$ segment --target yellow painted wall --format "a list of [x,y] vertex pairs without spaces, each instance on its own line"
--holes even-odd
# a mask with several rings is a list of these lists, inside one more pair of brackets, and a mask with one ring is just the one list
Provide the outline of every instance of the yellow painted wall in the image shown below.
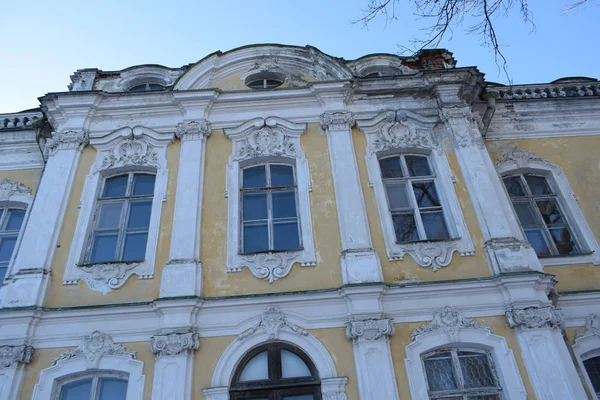
[[232,149],[231,141],[219,130],[215,130],[207,141],[206,162],[204,188],[201,244],[203,271],[203,295],[207,297],[262,293],[272,293],[315,289],[334,288],[342,285],[340,262],[341,246],[330,164],[326,138],[317,124],[309,124],[307,131],[301,138],[301,146],[308,160],[312,184],[310,195],[312,219],[317,258],[317,267],[302,267],[298,264],[293,266],[288,276],[273,283],[254,277],[246,267],[239,273],[226,273],[227,241],[227,201],[225,197],[226,179],[226,168]]
[[[408,382],[408,378],[404,361],[406,357],[406,348],[411,342],[410,337],[410,333],[418,328],[423,324],[429,323],[429,320],[424,322],[415,322],[395,325],[395,335],[391,337],[390,344],[399,392],[400,399],[411,399],[410,390]],[[530,384],[529,378],[523,362],[521,352],[518,343],[511,330],[507,325],[504,317],[498,316],[496,317],[474,318],[479,323],[491,326],[494,334],[504,337],[508,346],[513,352],[526,390],[528,395],[528,399],[535,400],[536,398]]]
[[175,195],[179,162],[180,142],[176,141],[168,147],[166,156],[168,172],[167,198],[163,205],[162,210],[154,279],[140,280],[134,275],[120,288],[105,295],[99,292],[90,290],[84,282],[80,281],[78,285],[63,285],[62,280],[79,214],[78,206],[86,177],[95,161],[97,152],[91,146],[87,146],[82,152],[78,167],[78,173],[75,177],[57,247],[52,264],[52,273],[49,290],[46,292],[45,307],[60,307],[147,301],[159,297],[160,279],[162,270],[168,259],[175,199]]
[[459,167],[456,158],[452,152],[447,154],[450,166],[457,180],[454,186],[470,233],[475,247],[475,256],[461,257],[455,252],[451,264],[447,267],[441,268],[434,273],[432,269],[420,267],[409,255],[405,256],[403,261],[388,261],[381,223],[379,216],[374,190],[369,184],[367,168],[365,157],[367,144],[365,134],[357,129],[353,129],[353,139],[361,182],[373,244],[380,257],[385,282],[389,284],[404,280],[437,281],[491,276],[491,272],[483,251],[483,238]]
[[[578,204],[597,240],[600,236],[600,152],[600,138],[593,136],[588,137],[572,137],[531,139],[504,141],[495,141],[487,144],[494,159],[498,158],[504,148],[512,144],[517,144],[520,148],[531,151],[536,155],[561,168],[578,200]],[[600,289],[600,267],[589,264],[568,265],[569,258],[565,257],[565,266],[546,267],[545,272],[556,275],[558,292],[579,290]]]
[[[34,387],[38,383],[40,372],[45,369],[50,367],[52,359],[59,356],[71,348],[53,348],[51,349],[36,349],[31,363],[25,366],[23,382],[19,399],[23,400],[27,400],[31,399]],[[139,343],[122,343],[126,348],[137,352],[137,360],[144,362],[143,373],[145,377],[144,394],[143,400],[151,400],[152,385],[154,373],[154,355],[150,352],[150,343],[137,342]]]
[[41,178],[42,173],[43,169],[27,169],[25,170],[12,170],[0,171],[0,182],[6,179],[12,180],[23,184],[32,190],[32,194],[35,194]]

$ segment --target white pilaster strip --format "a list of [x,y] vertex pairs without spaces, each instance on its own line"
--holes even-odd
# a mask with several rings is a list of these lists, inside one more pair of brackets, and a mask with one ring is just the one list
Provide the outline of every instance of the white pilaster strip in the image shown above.
[[153,387],[152,400],[169,400],[173,399],[188,400],[192,399],[193,367],[193,352],[199,348],[199,338],[197,333],[193,332],[185,333],[173,333],[165,335],[157,335],[152,337],[151,348],[152,352],[157,355],[156,360]]

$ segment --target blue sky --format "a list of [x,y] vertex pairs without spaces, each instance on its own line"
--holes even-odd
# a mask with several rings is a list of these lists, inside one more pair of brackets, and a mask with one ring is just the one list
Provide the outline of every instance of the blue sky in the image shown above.
[[[100,2],[3,0],[0,30],[0,114],[39,106],[37,98],[49,92],[66,91],[71,73],[82,68],[98,68],[104,70],[117,70],[139,64],[150,63],[176,67],[192,63],[217,50],[227,50],[252,43],[278,43],[304,46],[309,44],[333,56],[354,59],[366,54],[380,52],[397,53],[399,44],[408,45],[410,39],[428,22],[415,19],[409,8],[399,16],[399,20],[386,26],[382,19],[373,21],[368,30],[349,22],[358,17],[367,0],[255,0],[251,1],[235,0],[173,0],[169,1],[141,0],[104,0]],[[600,20],[600,6],[591,4],[564,15],[563,11],[567,4],[576,0],[530,0],[536,26],[535,32],[521,22],[516,13],[509,20],[497,19],[497,29],[514,83],[548,82],[564,76],[582,76],[599,77],[600,53],[595,31]],[[463,28],[455,28],[453,37],[439,45],[452,51],[460,66],[476,66],[485,73],[487,80],[506,83],[506,77],[497,69],[492,51],[481,46],[477,37],[466,35]]]

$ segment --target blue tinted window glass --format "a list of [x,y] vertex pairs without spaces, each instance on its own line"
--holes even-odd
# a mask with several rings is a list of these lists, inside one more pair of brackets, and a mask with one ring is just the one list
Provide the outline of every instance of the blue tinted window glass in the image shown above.
[[294,250],[300,248],[300,246],[297,221],[295,219],[290,221],[274,221],[273,228],[274,250]]
[[92,252],[90,258],[89,263],[95,263],[110,262],[115,260],[115,255],[117,240],[117,233],[105,234],[99,234],[97,233],[94,238],[92,248]]
[[266,174],[264,165],[243,169],[243,183],[242,187],[246,189],[249,188],[262,188],[266,187]]
[[133,189],[132,195],[136,196],[143,195],[152,195],[154,191],[155,177],[154,175],[144,174],[134,174]]
[[268,234],[268,228],[266,222],[245,222],[243,231],[244,249],[244,253],[251,253],[265,251],[269,251]]
[[20,230],[24,219],[25,214],[25,210],[13,209],[9,209],[7,216],[7,220],[5,224],[5,230]]
[[270,165],[271,179],[271,187],[289,186],[293,186],[294,182],[293,167],[286,165]]
[[92,384],[92,379],[87,379],[73,382],[63,385],[60,396],[60,400],[88,400],[91,398]]
[[126,398],[127,387],[128,381],[124,380],[112,378],[101,378],[99,382],[99,400],[125,400]]
[[128,180],[128,175],[121,175],[106,179],[104,188],[103,197],[107,198],[116,197],[122,197],[126,195],[127,184]]
[[141,233],[131,233],[126,235],[124,243],[123,254],[122,261],[140,261],[145,259],[145,255],[147,239],[147,235],[146,231]]
[[149,226],[151,211],[152,201],[148,200],[144,200],[142,201],[133,201],[130,203],[129,218],[128,216],[127,228],[146,228]]

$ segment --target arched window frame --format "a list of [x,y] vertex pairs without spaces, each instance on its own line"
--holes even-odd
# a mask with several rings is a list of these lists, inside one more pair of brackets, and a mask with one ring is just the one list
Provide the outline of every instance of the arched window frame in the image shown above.
[[[20,246],[24,229],[27,223],[34,197],[30,188],[19,182],[9,179],[5,179],[0,182],[0,209],[12,208],[25,210],[25,214],[11,258],[6,271],[5,279],[9,279],[12,275],[12,267]],[[0,280],[0,285],[3,283]]]
[[562,170],[557,166],[537,156],[531,152],[514,146],[500,156],[497,162],[497,170],[502,178],[513,175],[530,173],[545,176],[556,196],[558,203],[579,246],[582,254],[578,255],[562,255],[547,257],[539,257],[540,262],[545,266],[566,265],[585,263],[592,263],[600,266],[600,248],[577,202],[577,198]]
[[[96,158],[85,181],[80,201],[79,215],[63,279],[63,284],[77,284],[81,279],[93,290],[99,291],[104,294],[119,288],[134,274],[140,279],[152,279],[154,275],[156,255],[160,230],[160,222],[163,202],[166,198],[168,175],[166,156],[166,149],[174,138],[174,133],[159,133],[144,127],[125,127],[107,134],[90,134],[90,144],[98,150]],[[87,257],[89,253],[86,247],[92,230],[97,202],[105,178],[130,172],[155,174],[155,182],[145,257],[142,262],[112,262],[87,265]]]
[[[288,275],[293,265],[298,263],[302,266],[315,266],[316,262],[310,204],[310,176],[308,162],[300,145],[300,137],[306,129],[306,125],[293,123],[277,117],[252,119],[236,128],[225,129],[225,134],[233,142],[232,151],[227,168],[226,194],[228,206],[227,241],[227,272],[239,272],[245,266],[258,278],[267,280],[271,283]],[[241,204],[240,200],[241,170],[245,167],[262,163],[286,163],[294,166],[297,192],[297,213],[301,230],[300,237],[301,249],[297,250],[243,254],[241,250]]]
[[[575,342],[572,349],[583,376],[585,384],[592,395],[595,395],[595,391],[585,368],[584,361],[596,357],[600,357],[600,314],[591,314],[586,319],[586,323],[585,330],[577,332]],[[594,398],[600,399],[600,395]]]
[[[61,391],[64,386],[81,380],[92,379],[96,381],[102,378],[114,378],[127,381],[129,384],[129,375],[127,372],[110,370],[91,370],[93,371],[88,371],[65,376],[59,378],[54,381],[54,387],[53,387],[51,400],[60,400]],[[97,387],[97,383],[95,381],[93,385]]]
[[[454,252],[458,252],[460,256],[474,256],[475,249],[465,221],[459,201],[453,186],[455,179],[444,150],[432,133],[437,119],[423,116],[409,111],[387,111],[369,120],[358,120],[357,125],[365,134],[367,139],[366,160],[369,184],[373,188],[388,257],[390,261],[403,260],[406,254],[410,255],[418,265],[435,270],[450,264]],[[427,156],[431,167],[436,175],[435,182],[442,207],[450,238],[445,240],[426,240],[401,243],[397,242],[378,159],[395,154],[414,154]]]

